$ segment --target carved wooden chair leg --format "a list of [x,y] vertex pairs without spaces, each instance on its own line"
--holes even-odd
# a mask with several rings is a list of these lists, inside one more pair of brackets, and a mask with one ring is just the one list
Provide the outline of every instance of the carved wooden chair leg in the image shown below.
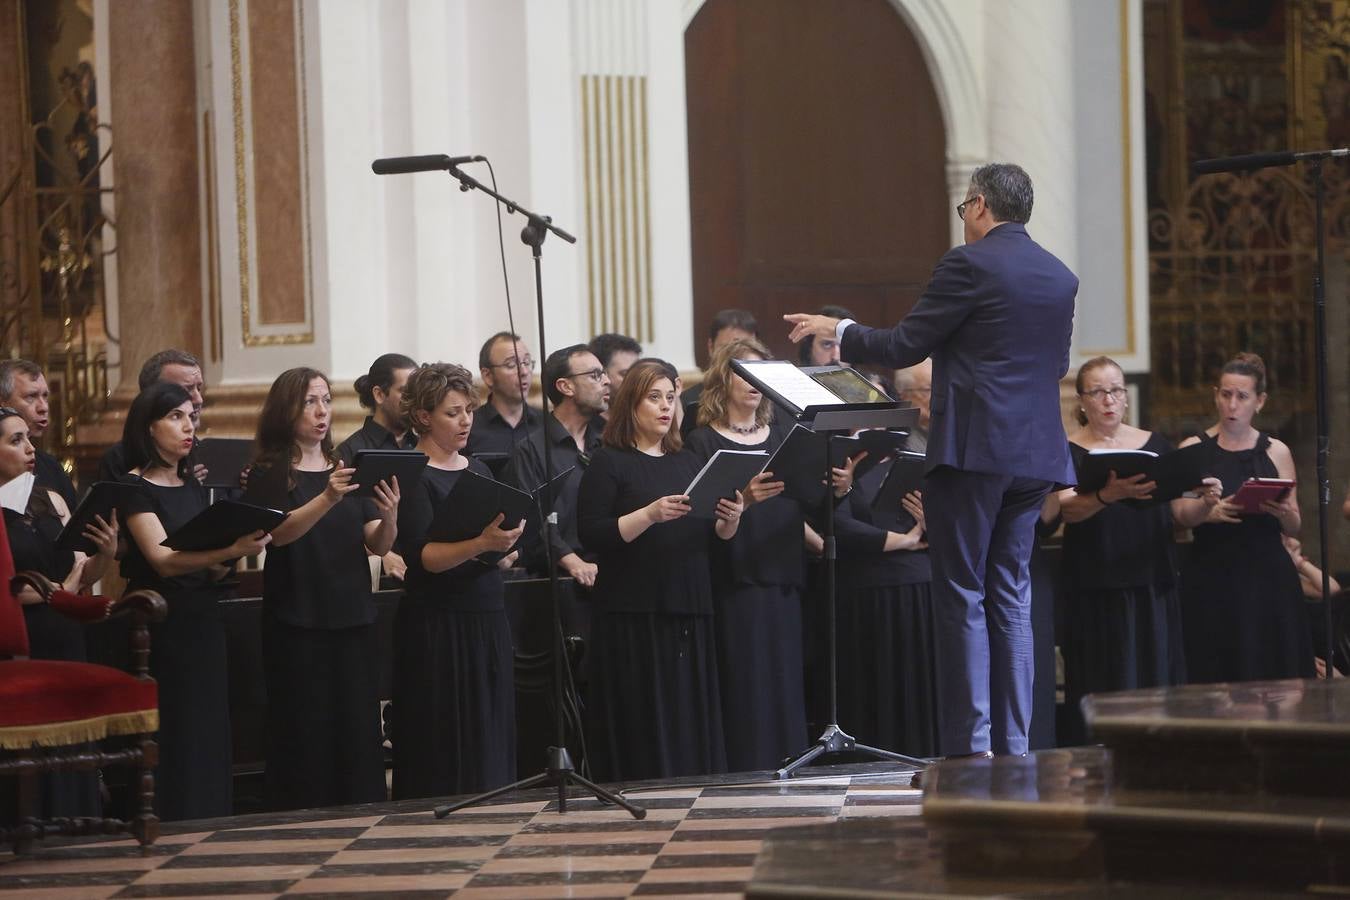
[[132,823],[131,831],[141,846],[142,855],[150,854],[150,846],[158,839],[159,821],[155,814],[153,805],[155,786],[154,770],[158,762],[158,745],[151,737],[143,738],[140,745],[141,757],[139,768],[139,809]]
[[16,787],[17,813],[16,828],[13,843],[13,850],[16,855],[23,855],[28,853],[36,836],[35,829],[41,801],[40,783],[37,775],[30,773],[18,774]]

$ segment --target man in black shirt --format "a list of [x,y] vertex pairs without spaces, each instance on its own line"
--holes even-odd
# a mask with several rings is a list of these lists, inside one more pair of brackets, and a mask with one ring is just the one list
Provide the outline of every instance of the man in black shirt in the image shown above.
[[[557,528],[548,530],[554,558],[562,571],[587,588],[594,584],[597,566],[586,559],[577,532],[575,507],[582,473],[591,455],[601,444],[601,426],[598,415],[607,409],[609,398],[609,380],[597,357],[582,343],[551,353],[543,366],[543,384],[552,408],[544,426],[517,447],[503,475],[503,480],[523,490],[534,491],[545,483],[544,442],[549,441],[553,475],[557,477],[571,469],[561,486],[553,506],[560,520]],[[547,567],[542,540],[538,546],[523,548],[526,566],[539,573]]]
[[527,346],[518,336],[508,332],[498,332],[485,342],[479,353],[480,375],[489,392],[487,400],[475,413],[465,453],[485,461],[496,475],[500,473],[514,448],[539,427],[540,414],[525,403],[533,376],[534,361]]
[[[204,403],[204,380],[201,367],[196,357],[186,351],[175,349],[166,349],[154,354],[145,361],[138,376],[138,388],[143,391],[151,385],[160,381],[180,384],[188,393],[194,407],[191,417],[195,427],[200,430],[200,416]],[[100,463],[99,481],[117,481],[129,472],[122,443],[118,441],[106,450]],[[206,478],[205,466],[197,465],[193,474],[200,481]]]
[[592,353],[597,357],[609,380],[611,397],[616,395],[627,372],[643,354],[643,347],[634,339],[626,335],[614,333],[605,333],[593,337],[588,346]]
[[49,424],[49,407],[50,391],[42,369],[36,364],[28,360],[16,359],[0,362],[0,404],[17,410],[26,422],[30,439],[35,447],[35,484],[55,491],[62,496],[71,511],[77,506],[75,487],[58,459],[37,447]]
[[417,366],[412,359],[402,354],[388,353],[377,358],[366,375],[359,377],[355,384],[359,402],[373,414],[366,417],[362,427],[342,441],[336,449],[346,463],[351,464],[358,450],[373,449],[401,450],[415,449],[418,437],[411,430],[401,411],[402,392],[409,375]]

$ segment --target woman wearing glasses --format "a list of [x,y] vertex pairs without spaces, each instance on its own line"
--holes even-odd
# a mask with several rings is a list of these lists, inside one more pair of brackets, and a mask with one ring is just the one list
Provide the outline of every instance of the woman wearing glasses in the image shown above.
[[585,548],[598,553],[598,571],[592,596],[594,602],[587,748],[599,780],[624,780],[722,772],[726,766],[713,622],[713,605],[709,566],[710,543],[735,537],[744,506],[741,499],[719,501],[715,524],[690,517],[684,490],[702,466],[696,456],[684,451],[674,417],[678,402],[673,380],[660,360],[643,360],[632,366],[612,402],[602,443],[582,478],[578,499],[578,531]]
[[1282,543],[1282,535],[1296,536],[1302,523],[1296,495],[1292,490],[1279,502],[1266,502],[1258,514],[1241,515],[1231,499],[1243,482],[1254,476],[1296,479],[1292,454],[1286,444],[1255,428],[1252,421],[1266,402],[1266,369],[1258,355],[1240,353],[1223,367],[1213,395],[1220,421],[1201,434],[1186,439],[1181,445],[1202,444],[1209,454],[1208,471],[1221,480],[1222,499],[1208,504],[1185,498],[1174,501],[1174,514],[1183,526],[1193,528],[1194,540],[1182,579],[1182,606],[1188,676],[1193,683],[1305,677],[1314,676],[1315,662],[1297,569]]
[[[1075,741],[1083,738],[1079,700],[1091,692],[1180,684],[1185,678],[1173,523],[1168,503],[1145,505],[1126,501],[1146,501],[1156,485],[1141,475],[1118,479],[1113,471],[1103,489],[1083,495],[1070,488],[1058,494],[1063,522],[1063,595],[1067,636],[1062,642],[1068,706]],[[1129,398],[1120,365],[1104,356],[1084,362],[1077,375],[1079,429],[1068,438],[1075,469],[1081,474],[1091,450],[1147,450],[1161,455],[1173,449],[1163,437],[1124,423]]]

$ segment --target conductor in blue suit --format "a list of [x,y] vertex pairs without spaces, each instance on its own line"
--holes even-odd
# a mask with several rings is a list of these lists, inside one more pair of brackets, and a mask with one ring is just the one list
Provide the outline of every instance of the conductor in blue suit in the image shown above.
[[1075,482],[1060,410],[1060,381],[1067,373],[1078,279],[1060,260],[1034,242],[1025,230],[1034,204],[1031,178],[1016,164],[989,164],[975,170],[965,200],[955,209],[963,221],[965,244],[948,252],[939,262],[924,293],[907,316],[890,330],[817,315],[788,314],[794,343],[811,336],[837,336],[846,360],[902,368],[933,357],[933,380],[924,501],[941,656],[941,745],[945,755],[1025,754],[1032,707],[1033,668],[1029,564],[1038,513],[1050,489]]

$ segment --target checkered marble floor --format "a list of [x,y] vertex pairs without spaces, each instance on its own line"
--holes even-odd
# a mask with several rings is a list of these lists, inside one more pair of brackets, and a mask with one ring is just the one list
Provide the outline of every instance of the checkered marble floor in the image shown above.
[[916,816],[922,793],[909,787],[910,773],[876,765],[814,769],[822,775],[784,782],[723,777],[719,785],[678,784],[631,790],[625,795],[648,810],[644,821],[588,798],[569,800],[566,814],[557,811],[556,792],[532,791],[435,819],[432,800],[309,812],[288,816],[254,816],[169,826],[148,857],[132,841],[41,842],[23,859],[0,851],[0,898],[101,898],[302,895],[488,898],[741,896],[764,837],[770,829],[870,816]]

